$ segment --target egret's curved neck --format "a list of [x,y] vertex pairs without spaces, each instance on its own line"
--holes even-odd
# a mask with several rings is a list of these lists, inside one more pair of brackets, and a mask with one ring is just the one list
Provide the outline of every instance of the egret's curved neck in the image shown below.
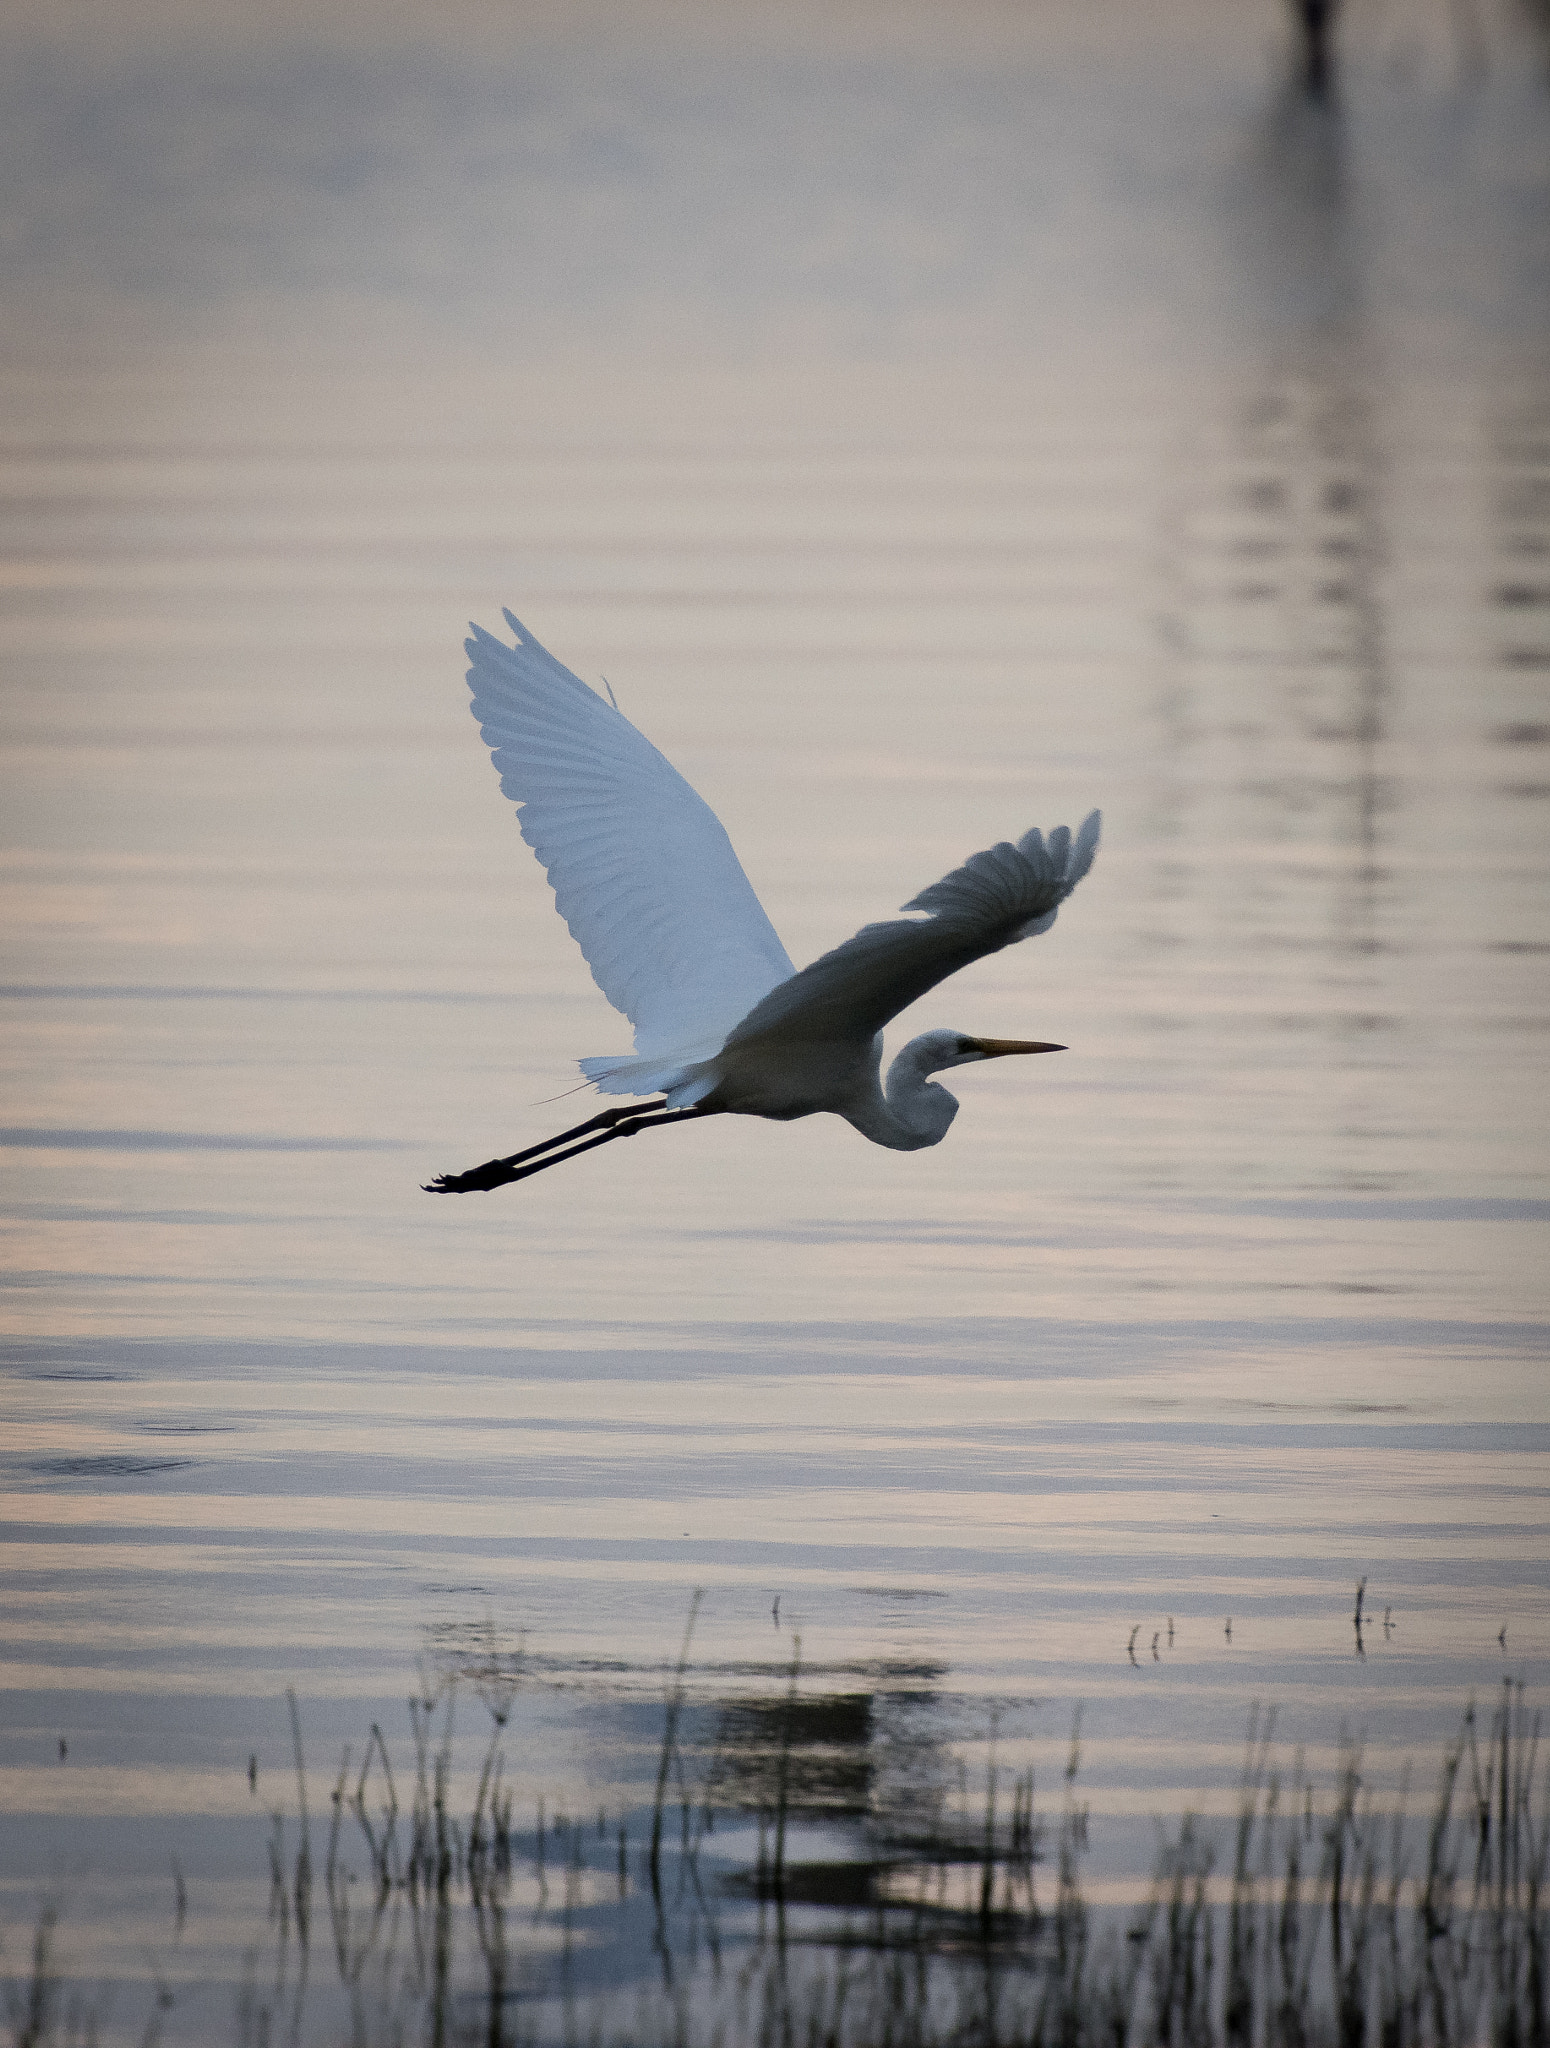
[[919,1149],[941,1143],[958,1111],[959,1101],[944,1088],[927,1077],[943,1063],[939,1035],[929,1034],[908,1043],[889,1066],[885,1089],[874,1082],[869,1099],[847,1112],[850,1121],[872,1141],[892,1149]]

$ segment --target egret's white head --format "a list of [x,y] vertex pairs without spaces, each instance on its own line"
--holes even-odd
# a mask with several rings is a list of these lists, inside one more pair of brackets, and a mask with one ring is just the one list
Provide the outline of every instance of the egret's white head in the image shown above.
[[953,1030],[937,1030],[913,1038],[893,1061],[888,1073],[885,1096],[895,1134],[870,1133],[878,1142],[906,1149],[938,1143],[944,1137],[959,1107],[954,1095],[927,1076],[947,1069],[1012,1054],[1061,1050],[1066,1048],[1046,1042],[1001,1040],[975,1037]]
[[1014,1054],[1029,1054],[1065,1050],[1064,1046],[1047,1042],[982,1038],[951,1030],[938,1030],[924,1034],[912,1041],[909,1050],[916,1054],[918,1071],[927,1074],[966,1064]]

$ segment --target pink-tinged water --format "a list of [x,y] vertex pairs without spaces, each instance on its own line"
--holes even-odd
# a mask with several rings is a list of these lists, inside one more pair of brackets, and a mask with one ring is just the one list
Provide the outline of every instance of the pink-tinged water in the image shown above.
[[[578,1690],[534,1693],[523,1762],[534,1797],[630,1799],[593,1707],[656,1692],[695,1586],[707,1666],[803,1659],[881,1697],[910,1670],[947,1746],[999,1737],[1044,1767],[1083,1702],[1091,1798],[1119,1821],[1228,1797],[1252,1701],[1327,1771],[1342,1724],[1365,1731],[1374,1785],[1429,1762],[1470,1696],[1550,1671],[1544,1036],[1550,747],[1550,155],[1530,24],[1507,9],[1355,25],[1339,107],[1310,110],[1286,84],[1277,11],[1197,9],[762,18],[737,36],[693,9],[636,17],[225,26],[148,12],[101,47],[40,15],[9,30],[0,562],[6,644],[4,1702],[5,1917],[18,1931],[64,1872],[104,1973],[137,1978],[170,1906],[136,1874],[177,1854],[199,1898],[177,1969],[226,1990],[270,1805],[288,1804],[289,1684],[319,1753],[396,1715],[419,1657],[490,1631]],[[899,1158],[827,1120],[668,1132],[492,1196],[431,1202],[417,1184],[575,1121],[574,1058],[627,1044],[560,923],[467,716],[459,638],[505,604],[641,726],[716,807],[792,956],[806,960],[995,838],[1105,810],[1102,855],[1052,933],[959,976],[898,1023],[1065,1040],[1062,1057],[957,1076],[963,1112],[940,1150]]]

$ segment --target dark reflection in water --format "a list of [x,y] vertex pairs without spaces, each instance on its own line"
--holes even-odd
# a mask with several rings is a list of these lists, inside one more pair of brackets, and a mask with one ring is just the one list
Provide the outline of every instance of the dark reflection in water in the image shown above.
[[[1272,712],[1254,795],[1281,808],[1318,809],[1332,837],[1360,855],[1346,871],[1362,896],[1356,924],[1370,933],[1380,791],[1376,765],[1389,689],[1382,571],[1392,557],[1385,514],[1386,436],[1368,326],[1360,225],[1352,200],[1345,122],[1337,106],[1309,100],[1288,80],[1274,93],[1243,169],[1231,247],[1247,293],[1280,331],[1265,383],[1246,400],[1232,428],[1224,549],[1213,594],[1225,609],[1223,654],[1259,669]],[[1274,750],[1278,741],[1294,744],[1283,765]]]
[[729,1803],[745,1811],[765,1812],[785,1801],[788,1812],[828,1818],[862,1816],[870,1811],[874,1786],[873,1740],[878,1728],[877,1696],[869,1693],[843,1693],[814,1697],[731,1701],[719,1708],[716,1733],[717,1789]]
[[197,1461],[184,1457],[139,1457],[120,1454],[104,1454],[40,1458],[25,1461],[22,1471],[41,1478],[80,1478],[99,1480],[156,1475],[192,1467]]
[[1359,225],[1352,208],[1349,142],[1345,118],[1338,104],[1308,98],[1295,74],[1274,83],[1257,125],[1249,131],[1230,198],[1227,228],[1228,252],[1262,317],[1292,336],[1336,335],[1359,325],[1364,300]]
[[[1514,687],[1522,691],[1523,716],[1498,725],[1490,736],[1501,746],[1541,749],[1550,744],[1550,722],[1545,717],[1545,687],[1550,678],[1550,398],[1549,366],[1534,390],[1514,390],[1500,397],[1493,427],[1495,541],[1500,568],[1489,594],[1494,631],[1491,653]],[[1503,794],[1542,796],[1550,792],[1546,776],[1532,771],[1503,779]]]
[[[964,1707],[939,1684],[839,1684],[840,1667],[804,1681],[797,1643],[788,1664],[729,1694],[713,1669],[679,1662],[650,1714],[554,1663],[496,1650],[449,1661],[411,1703],[409,1752],[374,1725],[359,1757],[347,1747],[333,1789],[324,1845],[309,1826],[303,1734],[293,1697],[298,1828],[276,1815],[270,1840],[269,1951],[250,1950],[238,2006],[238,2038],[488,2043],[651,2040],[929,2042],[1317,2039],[1332,2019],[1362,2040],[1369,2015],[1397,2023],[1378,2038],[1464,2042],[1486,2011],[1512,2039],[1544,2020],[1543,1787],[1536,1784],[1535,1722],[1509,1680],[1494,1715],[1465,1718],[1424,1836],[1371,1796],[1359,1747],[1342,1738],[1332,1787],[1282,1769],[1270,1723],[1251,1717],[1236,1822],[1222,1836],[1189,1815],[1159,1834],[1150,1878],[1107,1907],[1083,1890],[1090,1832],[1075,1729],[1051,1816],[1039,1814],[1033,1773],[1003,1767],[996,1743],[1013,1704],[971,1709],[980,1741],[964,1745]],[[517,1817],[524,1706],[558,1688],[607,1761],[616,1801],[572,1814],[538,1804],[530,1826]],[[454,1746],[455,1705],[473,1693],[488,1712],[487,1738],[472,1773]],[[35,1943],[35,1973],[46,1969],[51,1922]],[[621,1666],[618,1677],[638,1686],[660,1674]]]
[[[1533,955],[1518,883],[1477,895],[1485,848],[1522,829],[1507,818],[1465,822],[1480,797],[1521,806],[1550,796],[1544,690],[1550,663],[1550,413],[1541,344],[1519,345],[1532,265],[1485,286],[1497,254],[1493,217],[1460,201],[1485,130],[1474,71],[1460,60],[1442,82],[1411,88],[1411,119],[1428,131],[1428,161],[1415,152],[1413,189],[1384,188],[1377,155],[1414,144],[1331,92],[1310,94],[1297,66],[1274,83],[1246,136],[1224,206],[1222,247],[1240,317],[1259,345],[1238,379],[1220,379],[1179,449],[1160,517],[1159,649],[1153,694],[1153,825],[1166,852],[1153,871],[1153,942],[1196,949],[1191,987],[1212,976],[1245,1064],[1270,1065],[1255,1034],[1296,1027],[1323,1042],[1323,1130],[1339,1189],[1390,1191],[1428,1169],[1449,1077],[1423,1078],[1432,1032],[1456,1045],[1459,1018],[1526,1038],[1536,997],[1523,983],[1473,978],[1439,938],[1442,903],[1457,903],[1461,954]],[[1396,229],[1402,226],[1411,259],[1466,293],[1495,291],[1499,322],[1467,379],[1447,368],[1418,298],[1394,289]],[[1273,1104],[1282,1131],[1302,1112],[1286,1091]],[[1181,1046],[1197,1027],[1181,1005]],[[1502,1113],[1482,1099],[1476,1122]]]
[[[1028,1966],[1027,1945],[1038,1926],[1032,1772],[969,1771],[953,1747],[965,1710],[941,1689],[942,1667],[885,1661],[803,1671],[796,1642],[789,1663],[679,1666],[667,1675],[665,1703],[618,1695],[654,1677],[628,1662],[590,1659],[584,1667],[486,1648],[476,1657],[445,1655],[436,1685],[411,1703],[413,1758],[394,1764],[376,1727],[358,1769],[347,1751],[336,1784],[326,1860],[320,1875],[307,1845],[288,1846],[278,1819],[271,1851],[276,1970],[269,1988],[247,1990],[251,2024],[300,2020],[324,1914],[359,2036],[373,2004],[379,2017],[422,2014],[431,2039],[562,2039],[655,1984],[670,2003],[690,1995],[707,2016],[754,1971],[775,1970],[765,1994],[794,1999],[822,1950],[907,1954],[916,1966],[973,1953],[981,1973]],[[539,1804],[530,1826],[519,1822],[506,1751],[521,1748],[518,1692],[537,1698],[562,1689],[617,1803],[573,1815]],[[458,1691],[480,1697],[491,1722],[469,1816],[455,1810],[453,1732]]]
[[[1367,225],[1353,184],[1345,119],[1338,100],[1295,69],[1275,84],[1241,159],[1224,241],[1246,317],[1265,334],[1264,367],[1221,424],[1202,422],[1166,516],[1163,648],[1155,715],[1165,749],[1157,802],[1178,852],[1171,887],[1206,901],[1249,983],[1233,1000],[1321,1032],[1338,1067],[1364,1067],[1401,1023],[1377,961],[1399,945],[1389,821],[1404,798],[1387,752],[1398,694],[1391,621],[1396,571],[1390,422],[1369,311]],[[1358,1077],[1335,1111],[1339,1135],[1356,1136],[1380,1120],[1379,1106]],[[1227,845],[1259,857],[1226,888],[1213,883]],[[1353,1159],[1343,1183],[1373,1186],[1369,1165]],[[1180,930],[1183,902],[1170,906],[1170,921]]]
[[1340,0],[1294,0],[1294,9],[1301,35],[1301,55],[1303,84],[1310,97],[1320,100],[1328,95],[1334,85],[1334,33]]

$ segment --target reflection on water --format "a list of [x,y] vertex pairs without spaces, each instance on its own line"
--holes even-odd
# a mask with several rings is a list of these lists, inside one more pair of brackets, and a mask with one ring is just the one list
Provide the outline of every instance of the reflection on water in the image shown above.
[[[4,25],[0,541],[7,642],[5,1289],[3,1899],[13,1964],[44,1896],[60,1896],[57,1948],[122,1983],[121,2032],[164,1978],[190,2040],[245,1980],[249,2034],[412,1994],[451,2032],[564,2034],[587,1997],[790,2003],[858,1983],[856,2038],[880,2038],[899,1977],[844,1978],[838,1955],[937,1970],[934,2013],[989,2032],[1002,1995],[1090,2015],[1115,1991],[1100,1918],[1144,1907],[1159,1813],[1170,1860],[1141,1988],[1200,1964],[1204,1896],[1230,1908],[1245,1727],[1275,1707],[1249,1861],[1330,1921],[1331,1858],[1385,1872],[1379,1816],[1506,1676],[1542,1694],[1550,1645],[1544,1256],[1545,806],[1550,794],[1550,482],[1544,54],[1523,8],[1342,10],[1338,90],[1310,98],[1288,47],[1228,0],[1105,10],[781,11],[728,33],[689,8],[492,22],[457,8],[364,39],[347,18],[182,29],[173,3],[102,43],[24,8]],[[961,976],[901,1031],[940,1024],[1069,1042],[1057,1075],[968,1079],[951,1142],[903,1163],[824,1125],[703,1131],[661,1157],[579,1162],[534,1202],[426,1203],[427,1172],[538,1137],[609,1021],[496,792],[466,716],[458,642],[504,601],[621,702],[717,807],[792,954],[808,959],[999,834],[1106,810],[1100,866],[1050,937]],[[1296,1998],[1303,1908],[1257,1930],[1255,1997]],[[661,1700],[693,1587],[706,1592],[671,1743]],[[1466,1830],[1450,1897],[1460,1942],[1486,1879]],[[285,1688],[299,1697],[312,1847],[301,1847]],[[1481,1708],[1457,1785],[1502,1777]],[[425,1642],[428,1673],[404,1728],[404,1660]]]
[[[1185,2038],[1201,2043],[1342,2037],[1453,2041],[1533,2038],[1544,2021],[1546,1788],[1536,1782],[1538,1724],[1509,1680],[1492,1715],[1465,1714],[1426,1815],[1407,1817],[1404,1790],[1373,1786],[1361,1744],[1343,1733],[1332,1771],[1285,1764],[1273,1720],[1252,1712],[1230,1825],[1184,1813],[1142,1848],[1132,1823],[1120,1859],[1093,1854],[1106,1825],[1085,1797],[1080,1720],[1052,1780],[1058,1811],[1043,1809],[1022,1726],[1030,1701],[970,1709],[978,1739],[953,1731],[964,1710],[932,1671],[877,1664],[804,1671],[797,1637],[786,1665],[692,1663],[647,1672],[616,1659],[583,1667],[501,1648],[490,1634],[470,1656],[444,1649],[409,1705],[408,1747],[374,1723],[359,1750],[345,1744],[323,1818],[292,1695],[293,1806],[270,1821],[267,1933],[259,1933],[261,1887],[228,1888],[220,1945],[201,1940],[202,1982],[184,1945],[192,1898],[174,1854],[171,1937],[142,1910],[129,1925],[153,1960],[156,2038],[214,2039],[234,2001],[238,2038],[376,2041],[783,2040],[809,2029],[825,2041],[1097,2041]],[[568,1808],[537,1798],[513,1767],[533,1729],[532,1697],[559,1685],[610,1777],[612,1798]],[[31,1981],[19,1990],[34,2042],[50,2040],[64,1997],[57,1900],[35,1927]],[[486,1710],[472,1743],[454,1734],[459,1697]],[[666,1694],[647,1712],[631,1690],[662,1676]],[[96,2004],[75,2000],[89,2030],[110,1993],[100,1982]]]
[[[1495,615],[1490,654],[1519,686],[1522,714],[1507,720],[1491,735],[1501,746],[1541,748],[1550,742],[1550,728],[1542,715],[1546,708],[1546,680],[1550,673],[1550,398],[1541,387],[1529,393],[1510,391],[1499,394],[1490,428],[1493,445],[1493,509],[1497,532],[1498,579],[1489,594]],[[1532,800],[1545,796],[1544,778],[1503,785],[1501,794]]]

